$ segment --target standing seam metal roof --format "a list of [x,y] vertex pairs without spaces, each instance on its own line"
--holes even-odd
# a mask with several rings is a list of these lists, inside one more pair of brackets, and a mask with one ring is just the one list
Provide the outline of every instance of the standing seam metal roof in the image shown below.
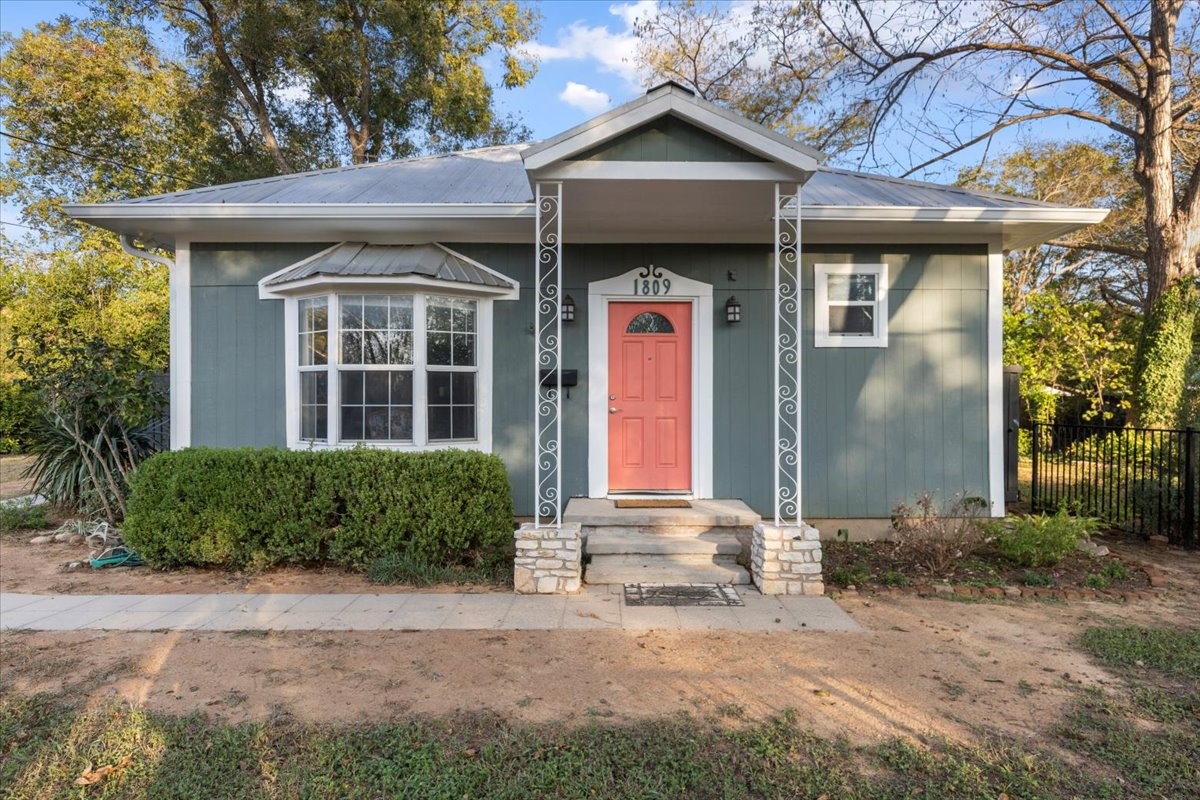
[[[391,161],[273,177],[121,201],[121,205],[168,206],[172,205],[243,204],[279,205],[302,204],[531,204],[534,200],[521,155],[531,144],[518,144],[477,149],[443,155]],[[1062,206],[1028,199],[845,170],[820,167],[803,189],[803,205],[822,207],[905,207],[1054,208]]]
[[407,275],[417,275],[452,282],[511,289],[511,283],[435,245],[377,245],[358,242],[345,242],[297,264],[290,269],[271,278],[265,285],[276,286],[320,275],[343,277],[393,277]]

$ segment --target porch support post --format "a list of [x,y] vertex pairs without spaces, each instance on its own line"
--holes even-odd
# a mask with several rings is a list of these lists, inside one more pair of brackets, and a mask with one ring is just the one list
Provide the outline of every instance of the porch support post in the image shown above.
[[773,522],[755,524],[751,542],[751,571],[754,582],[763,594],[818,595],[824,592],[822,577],[822,554],[818,531],[802,521],[801,431],[802,389],[801,353],[803,341],[801,315],[803,302],[800,229],[801,185],[776,183],[774,213],[774,290],[773,305],[774,377]]
[[[534,414],[534,526],[559,528],[562,522],[561,495],[561,462],[562,416],[561,390],[557,380],[561,375],[561,349],[562,333],[561,310],[562,284],[562,182],[537,182],[536,189],[535,317]],[[545,386],[540,376],[548,371],[555,378]]]
[[776,526],[800,524],[802,519],[801,500],[801,330],[800,185],[775,183],[774,252],[774,518]]

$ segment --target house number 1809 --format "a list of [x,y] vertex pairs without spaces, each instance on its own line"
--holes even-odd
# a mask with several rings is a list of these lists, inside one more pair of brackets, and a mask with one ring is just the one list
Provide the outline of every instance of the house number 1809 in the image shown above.
[[668,278],[656,279],[642,278],[634,278],[634,295],[640,295],[644,296],[653,295],[666,295],[670,293],[671,285],[671,280]]

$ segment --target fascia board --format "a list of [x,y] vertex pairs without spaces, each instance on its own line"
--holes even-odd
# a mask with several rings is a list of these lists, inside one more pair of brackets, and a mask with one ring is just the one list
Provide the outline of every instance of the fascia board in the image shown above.
[[73,217],[84,220],[121,219],[210,219],[233,218],[281,219],[375,219],[436,218],[501,219],[533,215],[533,203],[451,204],[332,204],[314,203],[292,204],[181,204],[110,203],[106,204],[78,204],[63,206],[66,213]]
[[536,171],[600,144],[661,116],[671,113],[709,132],[759,155],[782,163],[804,172],[812,172],[820,166],[819,153],[782,136],[769,131],[731,114],[726,115],[691,97],[681,95],[672,90],[634,101],[523,152],[523,162],[527,171]]

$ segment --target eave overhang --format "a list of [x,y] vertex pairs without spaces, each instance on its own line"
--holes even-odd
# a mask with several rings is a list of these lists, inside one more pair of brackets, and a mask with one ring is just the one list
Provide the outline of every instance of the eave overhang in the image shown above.
[[[67,206],[68,214],[93,224],[171,249],[179,241],[369,241],[381,243],[421,243],[429,240],[532,243],[535,212],[532,203],[451,205],[333,205],[329,204],[152,206],[136,203]],[[908,242],[937,243],[1000,240],[1005,250],[1023,249],[1106,219],[1107,209],[1047,207],[1026,208],[802,206],[803,241],[827,243]],[[570,196],[564,219],[564,239],[568,244],[591,242],[689,242],[770,243],[771,237],[770,197],[764,196],[758,206],[662,209],[657,221],[643,210],[616,203],[601,203],[608,216],[573,214]]]

